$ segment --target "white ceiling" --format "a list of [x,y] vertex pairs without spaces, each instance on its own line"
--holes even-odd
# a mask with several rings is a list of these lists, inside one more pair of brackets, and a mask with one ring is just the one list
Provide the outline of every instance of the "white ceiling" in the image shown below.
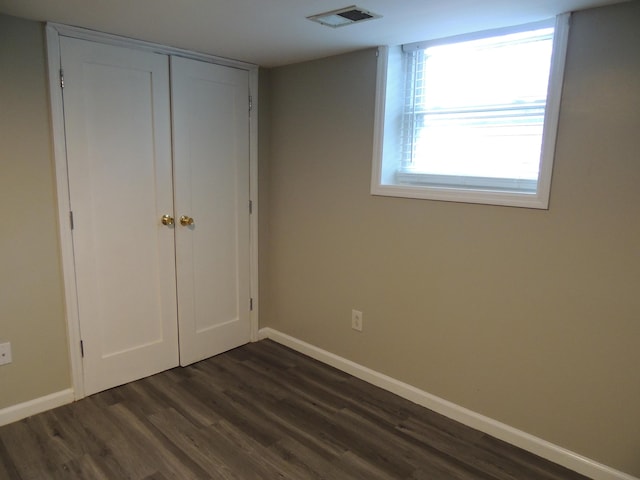
[[[554,16],[559,13],[621,2],[623,0],[0,0],[0,12],[24,18],[68,24],[258,64],[267,67],[283,65],[377,45],[394,45],[540,20]],[[311,22],[304,17],[326,11],[354,5],[381,14],[383,18],[334,29]]]

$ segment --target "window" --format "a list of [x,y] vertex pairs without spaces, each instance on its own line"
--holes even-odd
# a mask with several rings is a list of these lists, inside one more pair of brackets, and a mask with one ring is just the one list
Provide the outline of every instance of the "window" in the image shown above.
[[548,203],[568,27],[568,15],[562,15],[556,20],[438,40],[380,49],[376,114],[376,139],[372,185],[372,194],[538,208],[548,208]]

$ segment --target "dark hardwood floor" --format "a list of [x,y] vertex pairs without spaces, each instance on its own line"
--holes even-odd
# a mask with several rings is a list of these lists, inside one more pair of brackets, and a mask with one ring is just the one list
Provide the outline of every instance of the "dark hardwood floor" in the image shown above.
[[248,345],[185,368],[178,368],[86,398],[80,401],[0,428],[0,479],[144,479],[148,480],[193,479],[330,479],[491,480],[524,479],[582,479],[586,478],[430,411],[267,340]]

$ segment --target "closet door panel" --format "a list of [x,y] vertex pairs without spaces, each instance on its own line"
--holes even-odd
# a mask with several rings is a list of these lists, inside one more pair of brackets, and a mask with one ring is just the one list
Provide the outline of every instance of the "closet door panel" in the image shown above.
[[[176,253],[180,341],[180,364],[186,365],[247,343],[250,339],[249,306],[249,155],[248,72],[241,70],[172,56],[171,61],[176,217]],[[181,226],[178,219],[184,215],[193,218],[193,225]]]
[[85,393],[90,394],[176,366],[178,362],[177,318],[173,228],[162,224],[160,220],[163,214],[173,215],[173,206],[168,56],[62,37],[61,41],[62,63],[65,78],[64,99],[70,196],[74,222],[73,236],[80,326],[84,347],[84,369]]

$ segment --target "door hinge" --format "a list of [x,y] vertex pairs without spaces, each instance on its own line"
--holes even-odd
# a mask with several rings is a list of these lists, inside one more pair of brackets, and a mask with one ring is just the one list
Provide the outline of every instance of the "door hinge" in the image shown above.
[[252,202],[250,199],[249,204],[249,213],[252,214],[252,210],[253,210],[252,206]]
[[250,298],[250,311],[253,311],[253,300],[254,299]]
[[61,88],[64,88],[64,73],[62,67],[59,72],[60,78],[60,84]]
[[251,113],[253,108],[252,96],[250,94],[249,96],[249,113]]
[[74,221],[73,212],[71,211],[69,212],[70,222],[70,227],[73,231],[74,227]]
[[83,342],[81,339],[80,343],[81,357],[85,358],[84,357],[84,349]]

